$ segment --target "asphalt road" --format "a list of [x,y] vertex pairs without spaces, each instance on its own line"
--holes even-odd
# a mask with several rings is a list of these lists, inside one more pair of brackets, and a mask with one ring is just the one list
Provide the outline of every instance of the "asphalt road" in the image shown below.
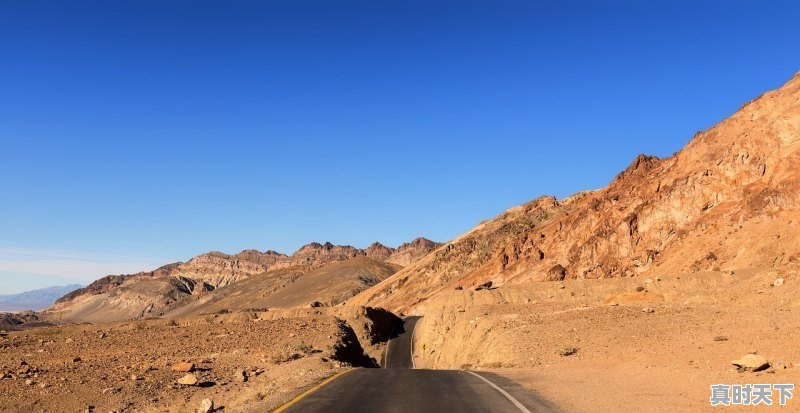
[[387,345],[382,366],[385,368],[402,368],[407,369],[415,367],[412,360],[412,345],[413,331],[416,324],[420,317],[409,317],[403,320],[403,324],[397,327]]
[[488,412],[511,413],[557,412],[557,409],[526,391],[511,381],[489,373],[479,372],[413,369],[411,354],[413,330],[419,318],[413,317],[405,320],[388,343],[384,361],[384,368],[376,369],[361,368],[346,372],[285,408],[281,413],[361,413],[442,413],[447,412],[470,413]]

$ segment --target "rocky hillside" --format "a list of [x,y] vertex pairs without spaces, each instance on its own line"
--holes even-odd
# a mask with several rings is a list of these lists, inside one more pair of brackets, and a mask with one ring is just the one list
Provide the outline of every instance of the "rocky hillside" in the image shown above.
[[640,155],[604,189],[577,194],[562,200],[544,197],[511,209],[471,230],[353,299],[352,304],[367,303],[395,310],[424,312],[424,301],[440,292],[460,288],[472,288],[490,282],[494,285],[527,281],[546,281],[600,278],[747,268],[766,268],[798,264],[800,260],[800,222],[800,77],[799,73],[781,88],[767,93],[746,104],[735,114],[706,131],[698,133],[683,150],[665,159]]
[[170,317],[178,317],[216,312],[271,308],[320,307],[328,307],[335,306],[387,278],[403,267],[363,256],[359,256],[347,260],[330,263],[307,273],[284,269],[267,272],[218,289],[212,293],[195,296],[182,302],[164,313]]
[[[262,252],[249,249],[233,255],[216,252],[203,254],[184,263],[173,263],[153,271],[127,275],[113,275],[102,278],[84,288],[71,292],[44,313],[45,317],[58,320],[105,322],[165,315],[176,310],[183,314],[194,314],[211,311],[204,305],[214,303],[221,309],[265,307],[274,306],[288,307],[318,302],[322,305],[335,305],[376,284],[403,267],[395,262],[409,263],[428,253],[439,244],[420,238],[395,249],[375,243],[366,249],[338,245],[313,243],[304,246],[290,256],[272,251]],[[245,300],[242,295],[251,297]]]

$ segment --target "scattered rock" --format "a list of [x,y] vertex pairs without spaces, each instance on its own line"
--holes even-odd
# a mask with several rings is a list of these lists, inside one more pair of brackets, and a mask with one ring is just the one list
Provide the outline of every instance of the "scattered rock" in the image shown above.
[[456,285],[455,290],[463,290],[463,287],[461,286],[457,286]]
[[247,374],[244,369],[236,369],[234,373],[234,381],[239,382],[246,382],[248,378]]
[[102,394],[105,395],[110,394],[114,394],[122,390],[119,388],[106,388],[102,390]]
[[74,357],[72,360],[73,363],[77,363],[82,361],[82,358],[80,357]]
[[322,307],[322,303],[321,303],[318,301],[314,301],[309,304],[309,307],[313,308],[317,308]]
[[214,411],[214,403],[212,399],[210,398],[206,398],[201,401],[199,409],[196,411],[199,413],[209,413]]
[[643,307],[641,311],[645,313],[654,313],[655,311],[655,309],[650,307]]
[[492,287],[493,283],[492,281],[489,281],[480,285],[475,288],[475,291],[479,291],[489,289]]
[[185,362],[180,362],[172,365],[172,371],[177,372],[183,372],[187,373],[193,371],[195,367],[193,363]]
[[716,341],[727,341],[728,339],[728,337],[723,335],[717,335],[719,336],[715,336],[713,340]]
[[773,283],[773,287],[778,287],[783,285],[785,281],[783,278],[777,278]]
[[641,292],[645,291],[645,288],[641,286],[637,286],[635,290],[637,292]]
[[575,354],[578,352],[578,348],[569,346],[562,346],[557,352],[558,354],[562,356],[570,356]]
[[770,362],[763,356],[755,354],[748,354],[738,359],[730,362],[736,367],[738,371],[743,372],[756,372],[764,370],[770,367]]
[[193,386],[197,385],[198,381],[197,377],[193,374],[187,374],[176,381],[178,382],[176,383],[183,385],[189,386]]

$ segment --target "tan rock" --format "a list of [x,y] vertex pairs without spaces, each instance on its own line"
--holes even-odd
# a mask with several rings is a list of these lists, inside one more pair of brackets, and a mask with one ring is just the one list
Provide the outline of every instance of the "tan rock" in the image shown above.
[[199,409],[196,411],[199,413],[206,413],[213,412],[214,410],[214,403],[212,399],[210,398],[206,398],[201,401]]
[[193,374],[187,374],[176,381],[178,382],[176,383],[183,385],[190,386],[194,386],[198,384],[198,378]]
[[747,354],[736,360],[731,361],[732,364],[737,367],[738,371],[746,371],[755,372],[759,371],[764,370],[770,367],[770,362],[764,356],[755,354]]

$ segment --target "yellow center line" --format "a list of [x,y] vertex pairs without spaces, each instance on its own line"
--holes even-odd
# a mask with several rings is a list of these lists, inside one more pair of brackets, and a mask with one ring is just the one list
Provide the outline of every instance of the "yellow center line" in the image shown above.
[[273,411],[273,413],[280,413],[285,411],[305,397],[313,393],[326,385],[337,378],[351,371],[353,371],[356,369],[352,369],[346,371],[340,372],[326,379],[317,385],[307,390],[288,402]]

